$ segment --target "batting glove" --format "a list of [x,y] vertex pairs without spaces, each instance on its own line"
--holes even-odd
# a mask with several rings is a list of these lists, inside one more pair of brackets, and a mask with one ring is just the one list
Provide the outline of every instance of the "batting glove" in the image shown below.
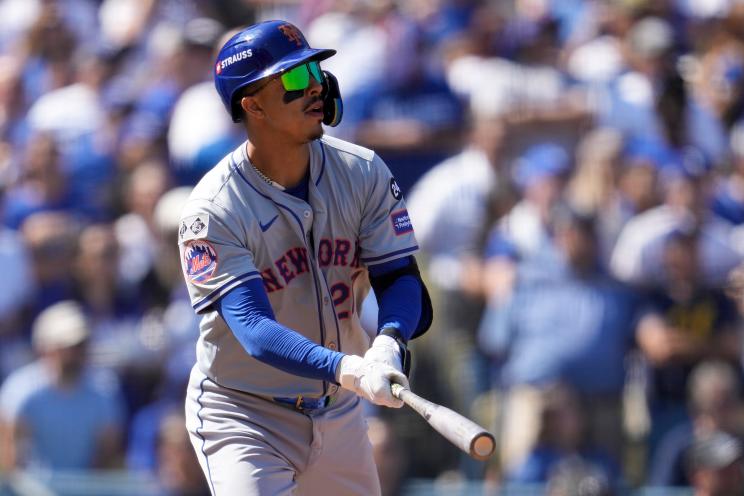
[[356,355],[345,355],[341,360],[336,372],[336,379],[343,388],[351,391],[377,405],[395,408],[403,407],[403,402],[392,395],[391,388],[391,383],[399,383],[408,389],[409,385],[406,376],[393,367],[383,363],[368,360]]
[[400,347],[395,339],[386,335],[378,335],[373,342],[372,346],[368,349],[363,359],[386,364],[403,373]]

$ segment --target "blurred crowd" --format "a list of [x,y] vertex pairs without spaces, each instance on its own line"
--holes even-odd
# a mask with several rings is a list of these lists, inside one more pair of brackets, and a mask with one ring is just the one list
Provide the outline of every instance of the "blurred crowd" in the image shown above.
[[545,484],[550,495],[607,495],[641,485],[694,487],[698,495],[740,495],[744,486],[744,335],[744,0],[243,0],[0,0],[0,259],[4,291],[0,291],[0,469],[69,470],[112,468],[153,475],[170,495],[208,495],[183,426],[183,396],[199,330],[182,281],[176,238],[181,207],[199,177],[244,140],[242,127],[231,123],[211,83],[214,54],[232,28],[278,17],[298,24],[313,46],[338,49],[322,66],[338,77],[344,101],[345,119],[327,133],[374,149],[390,166],[406,196],[436,314],[432,331],[414,343],[413,387],[422,395],[477,419],[496,433],[498,452],[488,464],[460,457],[410,411],[377,411],[369,423],[385,494],[396,494],[407,477],[482,479],[495,486],[506,483]]

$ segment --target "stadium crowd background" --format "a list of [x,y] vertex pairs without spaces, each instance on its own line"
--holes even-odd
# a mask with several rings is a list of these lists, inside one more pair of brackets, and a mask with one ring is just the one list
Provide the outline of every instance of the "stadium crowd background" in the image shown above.
[[[617,494],[643,486],[688,486],[701,495],[742,494],[744,483],[742,344],[744,261],[744,2],[740,0],[310,0],[306,1],[154,0],[0,0],[0,281],[0,493],[21,469],[44,481],[44,474],[107,469],[154,480],[161,495],[208,495],[183,426],[182,399],[199,329],[181,277],[176,241],[180,206],[199,177],[244,138],[223,110],[210,78],[214,51],[227,30],[271,17],[292,20],[306,33],[311,45],[339,50],[323,67],[338,76],[345,105],[344,122],[328,133],[374,148],[391,167],[407,198],[437,316],[433,330],[414,344],[413,386],[421,395],[478,419],[497,434],[499,450],[491,463],[477,463],[463,458],[411,411],[371,411],[370,426],[385,494],[398,494],[412,478],[476,482],[494,490],[513,484],[537,484],[536,495]],[[374,309],[364,308],[367,325],[374,328]]]

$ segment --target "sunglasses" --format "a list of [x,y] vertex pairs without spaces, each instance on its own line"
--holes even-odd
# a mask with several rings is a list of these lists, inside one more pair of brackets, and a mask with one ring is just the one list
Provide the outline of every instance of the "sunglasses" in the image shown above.
[[[310,84],[310,75],[318,82],[322,83],[324,78],[318,61],[311,61],[295,67],[280,75],[280,79],[286,92],[301,91],[306,89]],[[274,78],[270,76],[265,82],[249,92],[246,96],[253,96],[270,83]]]
[[306,89],[310,84],[310,75],[319,83],[322,83],[323,77],[318,61],[312,61],[293,68],[282,74],[280,78],[285,90],[288,91],[297,91]]

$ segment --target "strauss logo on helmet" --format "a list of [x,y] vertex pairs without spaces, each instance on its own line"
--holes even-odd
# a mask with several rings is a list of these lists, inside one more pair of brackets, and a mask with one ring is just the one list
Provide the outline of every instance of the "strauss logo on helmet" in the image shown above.
[[248,50],[243,50],[233,55],[227,57],[217,62],[215,69],[216,73],[219,74],[223,71],[222,70],[239,61],[252,57],[252,49],[246,49]]

